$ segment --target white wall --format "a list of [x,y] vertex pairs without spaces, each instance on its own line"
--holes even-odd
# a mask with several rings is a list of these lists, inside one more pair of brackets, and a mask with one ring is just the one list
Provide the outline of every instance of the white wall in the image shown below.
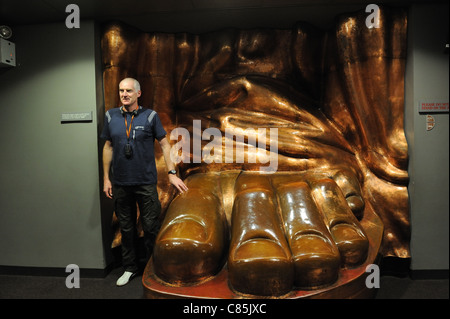
[[[95,53],[95,25],[91,22],[83,22],[80,29],[67,29],[64,23],[15,27],[13,40],[16,46],[17,67],[10,69],[0,69],[0,152],[0,266],[47,267],[65,267],[73,262],[82,268],[105,269],[105,259],[103,252],[100,208],[97,133],[97,104]],[[62,112],[81,112],[92,111],[94,121],[87,123],[62,124],[60,120]]]
[[418,103],[422,101],[449,101],[449,55],[444,53],[444,45],[448,43],[449,27],[448,20],[449,10],[448,5],[413,5],[410,11],[409,19],[408,50],[406,84],[406,130],[409,147],[410,158],[409,169],[410,179],[409,192],[410,196],[412,233],[411,244],[411,270],[449,269],[449,113],[441,114],[432,114],[436,122],[435,127],[430,131],[426,131],[426,114],[418,114]]

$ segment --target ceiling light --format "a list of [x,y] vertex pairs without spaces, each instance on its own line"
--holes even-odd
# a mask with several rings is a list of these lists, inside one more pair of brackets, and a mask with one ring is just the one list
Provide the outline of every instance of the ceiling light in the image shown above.
[[9,39],[12,35],[12,31],[10,27],[3,25],[1,26],[0,27],[0,38],[7,39]]

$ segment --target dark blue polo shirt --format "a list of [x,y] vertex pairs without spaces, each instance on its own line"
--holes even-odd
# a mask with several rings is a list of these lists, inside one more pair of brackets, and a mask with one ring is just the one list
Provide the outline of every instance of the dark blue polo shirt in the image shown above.
[[[105,115],[104,125],[101,137],[103,139],[111,141],[113,149],[112,172],[112,183],[119,185],[139,185],[156,184],[157,180],[157,175],[154,151],[154,142],[155,138],[159,140],[163,138],[166,134],[159,117],[155,111],[139,106],[132,123],[129,139],[127,138],[125,122],[125,116],[129,128],[133,113],[128,113],[123,107],[108,110]],[[126,158],[124,149],[129,140],[133,153],[131,158]]]

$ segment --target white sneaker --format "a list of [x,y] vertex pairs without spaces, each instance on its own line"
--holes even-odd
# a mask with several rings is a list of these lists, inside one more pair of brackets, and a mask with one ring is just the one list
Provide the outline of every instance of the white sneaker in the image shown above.
[[116,285],[119,286],[123,286],[127,284],[132,277],[134,277],[135,273],[127,271],[125,271],[123,275],[117,280]]

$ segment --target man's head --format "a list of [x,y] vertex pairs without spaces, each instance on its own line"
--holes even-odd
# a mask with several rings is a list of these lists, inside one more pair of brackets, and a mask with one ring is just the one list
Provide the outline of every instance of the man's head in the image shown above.
[[120,99],[122,103],[126,108],[130,107],[133,108],[133,107],[138,105],[137,102],[138,99],[141,95],[140,85],[138,81],[136,79],[130,78],[124,78],[119,84],[119,91]]

